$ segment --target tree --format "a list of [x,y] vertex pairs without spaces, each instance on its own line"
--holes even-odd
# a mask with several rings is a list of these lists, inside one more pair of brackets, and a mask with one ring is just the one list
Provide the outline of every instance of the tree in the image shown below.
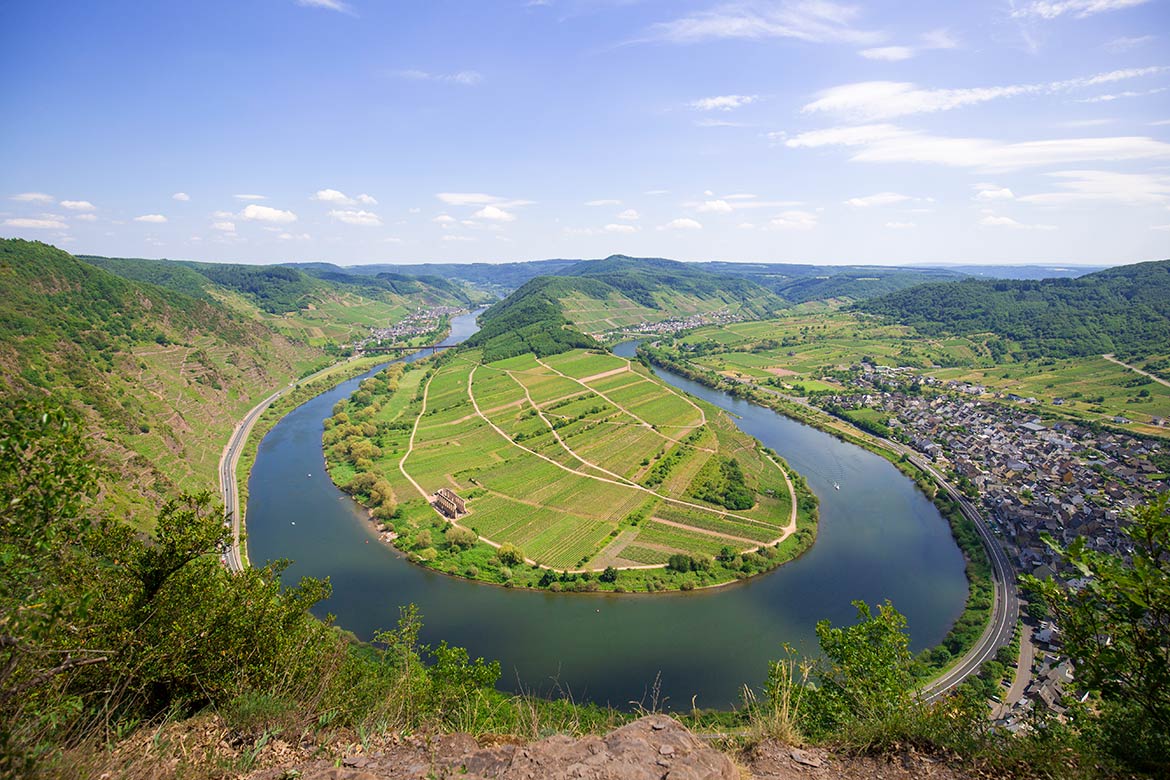
[[612,566],[607,566],[603,572],[598,577],[599,581],[609,583],[616,582],[618,575],[618,570]]
[[1149,771],[1166,771],[1170,766],[1170,494],[1164,493],[1149,504],[1135,509],[1124,533],[1133,545],[1130,557],[1088,549],[1082,536],[1064,549],[1048,538],[1047,543],[1087,581],[1079,588],[1033,577],[1025,577],[1025,584],[1040,595],[1061,632],[1064,652],[1074,661],[1076,689],[1097,694],[1100,706],[1080,712],[1080,722],[1091,732],[1096,731],[1106,750],[1131,765]]
[[811,691],[808,703],[811,723],[815,729],[827,732],[858,722],[877,721],[897,712],[906,710],[912,704],[913,680],[911,670],[913,661],[906,632],[906,619],[888,601],[878,606],[877,614],[872,614],[869,606],[863,601],[853,601],[859,622],[851,627],[835,628],[825,619],[816,625],[817,636],[826,659],[815,666],[813,677],[818,686]]
[[497,549],[497,557],[502,564],[507,565],[518,565],[524,562],[524,554],[519,548],[512,544],[505,542]]

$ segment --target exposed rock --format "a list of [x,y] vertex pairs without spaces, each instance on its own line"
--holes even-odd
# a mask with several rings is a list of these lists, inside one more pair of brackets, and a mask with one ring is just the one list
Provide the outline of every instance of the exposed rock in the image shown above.
[[[430,743],[417,744],[379,754],[343,757],[340,768],[327,761],[311,762],[295,768],[304,780],[424,780],[428,778],[460,778],[464,780],[739,780],[740,774],[727,756],[706,745],[671,717],[655,715],[642,718],[601,737],[587,736],[577,740],[560,734],[525,746],[507,744],[481,748],[473,737],[465,734],[446,735]],[[278,777],[292,769],[284,766],[278,775],[271,769],[251,775],[256,780]]]

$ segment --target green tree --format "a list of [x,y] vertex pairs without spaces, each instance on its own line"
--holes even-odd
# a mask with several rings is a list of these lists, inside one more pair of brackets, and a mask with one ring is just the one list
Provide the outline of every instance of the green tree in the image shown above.
[[1122,530],[1133,548],[1130,557],[1090,550],[1081,536],[1064,550],[1050,539],[1045,540],[1086,580],[1080,588],[1027,576],[1025,585],[1040,595],[1060,629],[1064,651],[1074,661],[1076,689],[1095,694],[1099,705],[1078,711],[1078,720],[1088,733],[1100,739],[1103,748],[1122,761],[1145,771],[1170,771],[1170,494],[1166,493],[1132,513],[1132,523]]
[[845,728],[855,723],[879,721],[895,713],[908,710],[913,700],[912,657],[906,632],[906,620],[889,601],[879,606],[875,615],[864,601],[853,601],[859,622],[853,626],[835,628],[826,620],[817,623],[816,632],[826,660],[817,664],[812,673],[816,685],[807,701],[809,720],[814,731],[826,733]]

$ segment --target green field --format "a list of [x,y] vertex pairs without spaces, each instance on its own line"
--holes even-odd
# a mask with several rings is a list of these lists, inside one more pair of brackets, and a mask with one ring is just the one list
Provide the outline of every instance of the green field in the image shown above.
[[[607,568],[645,572],[648,567],[663,569],[673,555],[702,562],[756,556],[749,563],[768,560],[755,551],[784,544],[812,520],[808,511],[793,511],[802,483],[718,410],[669,388],[639,364],[605,353],[577,350],[541,360],[529,354],[482,365],[478,350],[444,355],[435,366],[401,367],[369,381],[327,421],[324,443],[333,478],[363,499],[374,492],[392,499],[366,502],[397,536],[395,543],[420,561],[467,576],[465,563],[480,553],[444,543],[454,527],[429,506],[437,490],[446,486],[465,499],[467,512],[454,523],[479,537],[476,547],[516,546],[530,571],[600,572]],[[741,508],[730,510],[711,480],[728,472],[741,484]],[[811,543],[811,533],[804,533],[800,543]],[[381,479],[384,488],[367,488]],[[736,467],[719,469],[733,459]]]
[[[711,369],[731,379],[768,385],[797,397],[819,392],[849,392],[832,375],[865,359],[879,365],[912,367],[917,374],[985,386],[989,394],[1012,394],[1039,399],[1044,414],[1085,421],[1102,421],[1116,426],[1115,417],[1131,421],[1120,425],[1136,432],[1170,437],[1170,428],[1155,422],[1170,419],[1170,388],[1099,356],[1058,359],[1015,360],[1011,342],[996,343],[992,336],[928,338],[907,327],[880,325],[867,316],[842,311],[790,316],[764,321],[701,328],[670,343],[677,355],[704,369]],[[1167,361],[1156,356],[1140,362],[1136,367],[1156,371]]]

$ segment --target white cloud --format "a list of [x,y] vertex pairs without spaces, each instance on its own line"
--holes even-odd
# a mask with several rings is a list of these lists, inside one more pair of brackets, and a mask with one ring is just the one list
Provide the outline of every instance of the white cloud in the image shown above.
[[512,208],[527,205],[531,205],[534,201],[516,199],[510,200],[501,197],[483,193],[461,193],[443,192],[436,195],[439,200],[448,205],[457,206],[474,206],[493,205],[503,208]]
[[93,222],[97,220],[97,216],[91,213],[81,213],[73,216],[74,219],[82,221]]
[[476,240],[472,237],[460,235],[446,234],[441,237],[442,241],[456,242],[454,241],[465,242],[473,241]]
[[688,106],[694,109],[704,111],[730,111],[752,103],[758,101],[758,95],[725,95],[704,98],[691,102]]
[[325,9],[348,14],[353,14],[352,10],[348,4],[339,0],[296,0],[297,5],[304,7],[318,8]]
[[176,201],[186,202],[190,200],[190,196],[185,192],[177,192],[172,195],[172,199]]
[[250,221],[258,221],[285,224],[297,221],[297,215],[293,212],[255,204],[249,204],[240,213],[240,218]]
[[890,192],[883,192],[872,195],[852,198],[845,201],[846,205],[862,208],[890,205],[910,200],[910,196],[898,193]]
[[585,202],[585,206],[593,207],[614,206],[621,205],[622,201],[617,199],[598,199]]
[[317,201],[338,205],[349,206],[355,205],[359,203],[365,205],[377,205],[377,201],[371,196],[364,193],[352,198],[337,190],[326,188],[318,191],[310,198]]
[[829,146],[858,147],[850,160],[865,162],[915,162],[998,170],[1010,170],[1034,166],[1089,161],[1118,161],[1152,159],[1170,159],[1170,144],[1140,136],[1060,139],[1009,143],[987,139],[935,136],[886,124],[873,124],[830,128],[801,134],[785,141],[787,148],[817,148]]
[[138,222],[158,224],[165,223],[168,221],[166,216],[159,214],[148,214],[135,217],[134,221]]
[[1070,13],[1077,18],[1083,18],[1100,13],[1118,10],[1144,4],[1149,0],[1034,0],[1019,8],[1013,8],[1011,16],[1018,18],[1032,17],[1051,20]]
[[1077,102],[1090,104],[1095,103],[1110,102],[1125,98],[1142,97],[1161,93],[1166,91],[1165,87],[1146,90],[1129,90],[1116,93],[1105,94],[1079,100]]
[[1121,37],[1115,38],[1107,42],[1104,46],[1108,51],[1115,53],[1120,53],[1147,44],[1157,39],[1152,35],[1144,35],[1146,36],[1128,37]]
[[311,235],[306,233],[295,234],[286,232],[282,232],[276,237],[280,240],[287,241],[302,241],[311,240]]
[[945,29],[937,29],[925,33],[921,36],[922,48],[931,49],[948,50],[957,48],[959,44],[957,40]]
[[904,46],[886,46],[866,49],[859,52],[862,57],[873,60],[893,62],[901,61],[909,59],[914,56],[915,52],[912,48]]
[[729,2],[670,21],[652,25],[645,40],[687,44],[710,40],[788,38],[811,42],[842,42],[868,45],[880,41],[882,35],[852,26],[859,12],[855,6],[842,5],[830,0],[784,0],[780,2]]
[[976,200],[984,201],[1011,200],[1016,197],[1010,188],[1002,187],[997,188],[992,186],[988,188],[980,189],[975,196]]
[[709,200],[704,202],[697,207],[698,211],[706,213],[730,213],[735,209],[727,200],[718,199],[716,200]]
[[382,226],[382,219],[374,213],[363,210],[351,210],[353,209],[339,210],[334,210],[329,211],[330,217],[346,224],[360,226]]
[[73,211],[91,211],[95,210],[95,206],[91,202],[82,200],[81,201],[65,200],[60,201],[60,206]]
[[1056,226],[1041,224],[1027,224],[1021,223],[1011,217],[991,215],[983,217],[980,221],[980,225],[990,227],[1006,227],[1016,229],[1055,230]]
[[658,228],[660,230],[697,230],[702,229],[703,225],[694,219],[686,218],[676,218]]
[[516,219],[515,215],[505,210],[493,205],[487,205],[474,213],[472,217],[502,222],[510,222]]
[[218,221],[211,224],[212,229],[226,233],[236,233],[236,228],[235,223],[230,221]]
[[474,70],[463,70],[451,73],[436,73],[415,69],[408,69],[394,72],[394,76],[407,80],[418,81],[427,81],[456,84],[464,86],[475,86],[483,81],[482,74]]
[[621,220],[632,221],[637,221],[642,217],[637,210],[631,208],[623,211],[617,215],[617,218]]
[[45,203],[52,203],[55,199],[50,195],[38,192],[27,192],[11,196],[11,200],[22,202]]
[[851,83],[830,88],[817,93],[817,99],[801,107],[804,113],[825,112],[865,120],[885,119],[914,114],[939,112],[1025,94],[1050,94],[1152,75],[1166,71],[1166,66],[1148,67],[1117,70],[1080,78],[1045,83],[950,89],[927,89],[908,82],[875,81]]
[[646,196],[657,196],[669,194],[670,192],[669,190],[661,189],[654,189],[643,192]]
[[605,232],[614,233],[630,234],[638,232],[639,228],[633,225],[621,224],[607,224],[604,228]]
[[799,210],[791,210],[783,212],[768,223],[770,227],[782,230],[799,230],[803,231],[814,229],[818,223],[818,217],[815,213]]
[[1124,173],[1095,170],[1070,170],[1048,173],[1049,177],[1058,180],[1059,191],[1021,196],[1019,202],[1043,205],[1060,205],[1097,202],[1112,202],[1135,205],[1146,204],[1170,204],[1170,176],[1146,173]]
[[906,222],[893,221],[885,223],[885,228],[890,229],[898,230],[911,229],[917,227],[916,223],[912,222]]
[[30,218],[13,218],[5,220],[4,225],[17,228],[36,229],[67,229],[68,226],[58,218],[44,218],[40,219]]
[[698,119],[694,120],[693,124],[697,127],[749,127],[753,125],[747,123],[722,119],[711,117],[703,117]]
[[256,194],[235,194],[233,197],[238,200],[247,201],[253,201],[266,200],[268,196]]
[[447,214],[442,214],[432,219],[432,221],[441,225],[449,225],[458,221],[455,218]]

